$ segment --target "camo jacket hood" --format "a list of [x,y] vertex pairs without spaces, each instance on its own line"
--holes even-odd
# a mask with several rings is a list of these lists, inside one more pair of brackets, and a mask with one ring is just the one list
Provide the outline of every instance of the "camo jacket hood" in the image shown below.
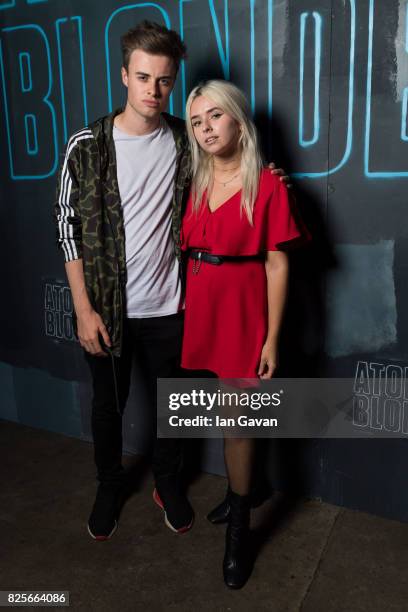
[[[118,184],[115,147],[113,137],[113,118],[123,110],[119,109],[73,134],[68,142],[57,180],[57,194],[53,213],[57,224],[57,244],[63,251],[66,262],[82,258],[87,292],[93,308],[101,316],[111,338],[113,355],[121,355],[126,282],[127,278],[126,266],[124,222]],[[164,112],[164,117],[172,131],[176,147],[176,165],[172,203],[172,232],[176,257],[181,260],[180,239],[181,216],[188,196],[190,169],[190,155],[184,121]],[[75,314],[73,312],[75,329],[76,329]]]

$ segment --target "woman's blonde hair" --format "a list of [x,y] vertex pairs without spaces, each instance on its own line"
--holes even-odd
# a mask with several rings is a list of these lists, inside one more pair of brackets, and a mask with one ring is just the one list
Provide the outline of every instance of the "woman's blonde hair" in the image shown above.
[[250,117],[250,111],[245,97],[242,91],[230,82],[222,80],[211,80],[200,84],[194,88],[187,99],[186,108],[186,117],[187,131],[190,144],[192,159],[192,178],[193,210],[198,211],[204,193],[213,182],[213,156],[200,148],[196,140],[190,118],[191,105],[196,98],[200,96],[208,97],[223,111],[237,121],[241,128],[241,134],[239,140],[239,144],[241,148],[241,170],[242,184],[241,211],[246,213],[249,223],[253,226],[253,208],[258,193],[260,174],[262,166],[262,159],[259,147],[256,128]]

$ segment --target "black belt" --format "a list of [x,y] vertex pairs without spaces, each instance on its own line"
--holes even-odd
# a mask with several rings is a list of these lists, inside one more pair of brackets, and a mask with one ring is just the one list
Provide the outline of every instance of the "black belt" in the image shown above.
[[188,253],[189,258],[199,261],[203,261],[210,264],[215,265],[220,265],[225,262],[238,262],[254,260],[264,260],[265,258],[264,254],[248,255],[236,256],[216,255],[209,253],[205,251],[195,250],[190,250]]

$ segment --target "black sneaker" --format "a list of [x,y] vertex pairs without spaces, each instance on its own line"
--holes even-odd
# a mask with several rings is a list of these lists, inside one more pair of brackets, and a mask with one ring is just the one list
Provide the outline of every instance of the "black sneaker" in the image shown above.
[[122,487],[113,485],[102,484],[99,484],[94,505],[88,523],[87,529],[92,538],[99,541],[104,541],[109,539],[113,535],[117,528],[118,524],[118,518],[120,510],[122,498]]
[[161,478],[156,484],[156,487],[153,492],[153,499],[158,506],[163,510],[165,523],[171,530],[179,534],[184,533],[191,529],[194,521],[194,512],[186,496],[181,489],[175,477]]

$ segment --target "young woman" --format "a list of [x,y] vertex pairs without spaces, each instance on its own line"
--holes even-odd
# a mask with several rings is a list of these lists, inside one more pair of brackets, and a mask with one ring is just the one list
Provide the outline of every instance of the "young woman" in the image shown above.
[[[286,185],[276,176],[263,168],[255,127],[251,120],[245,97],[237,87],[226,81],[213,80],[197,86],[188,97],[186,112],[187,127],[192,153],[192,188],[182,226],[182,249],[188,252],[185,323],[182,358],[182,368],[213,371],[219,378],[271,378],[277,365],[278,338],[284,307],[288,276],[288,260],[284,248],[305,238],[305,232],[296,221]],[[232,588],[241,588],[251,574],[251,563],[247,545],[250,509],[249,496],[254,440],[249,438],[224,438],[224,449],[229,485],[228,494],[229,514],[223,570],[225,583]]]

